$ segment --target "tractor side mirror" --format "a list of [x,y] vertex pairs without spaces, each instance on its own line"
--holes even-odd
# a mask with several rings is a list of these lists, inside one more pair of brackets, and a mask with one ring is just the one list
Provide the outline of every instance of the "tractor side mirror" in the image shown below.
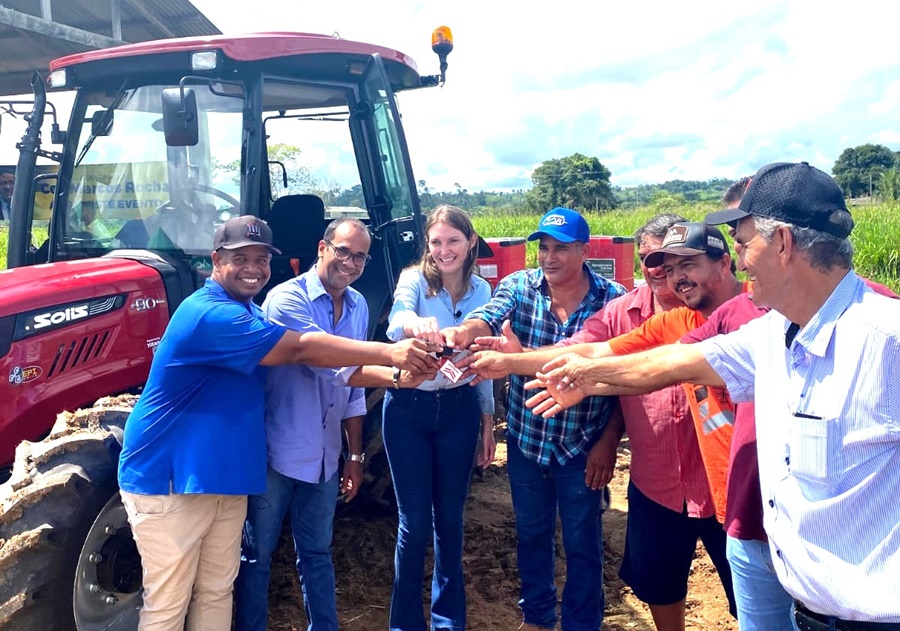
[[91,132],[93,136],[109,136],[113,126],[114,115],[112,110],[103,110],[101,109],[94,112],[91,117]]
[[175,147],[196,146],[199,140],[199,133],[198,112],[195,93],[193,89],[182,86],[178,88],[167,88],[162,91],[162,101],[163,129],[167,146]]

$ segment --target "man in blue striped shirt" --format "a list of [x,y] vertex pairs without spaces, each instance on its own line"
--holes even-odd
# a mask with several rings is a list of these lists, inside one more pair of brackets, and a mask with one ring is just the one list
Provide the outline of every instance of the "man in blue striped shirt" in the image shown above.
[[[600,524],[602,489],[608,480],[595,481],[601,469],[611,473],[616,451],[592,449],[608,420],[615,400],[594,397],[554,419],[544,419],[525,408],[524,376],[510,377],[508,416],[508,469],[517,529],[517,564],[522,585],[519,604],[524,614],[524,631],[556,627],[557,591],[554,582],[554,549],[557,509],[562,525],[568,572],[562,598],[561,613],[563,631],[599,631],[603,607],[602,566],[602,544]],[[515,272],[500,282],[490,303],[471,313],[462,325],[443,330],[447,344],[456,348],[469,347],[478,336],[499,335],[506,320],[524,346],[535,348],[553,344],[579,331],[586,319],[613,299],[626,293],[624,288],[595,274],[586,266],[591,232],[584,218],[572,209],[556,208],[545,214],[529,240],[540,240],[538,258],[540,268]]]
[[708,214],[708,223],[736,222],[735,241],[741,267],[753,281],[753,302],[773,310],[732,333],[692,345],[676,345],[618,359],[571,363],[549,378],[560,383],[576,381],[583,394],[610,394],[630,385],[653,389],[676,380],[727,386],[734,400],[756,402],[757,441],[765,526],[778,578],[795,600],[795,626],[799,630],[900,631],[900,451],[900,303],[870,291],[852,269],[852,247],[848,239],[853,223],[839,187],[830,176],[806,164],[776,163],[759,170],[737,209]]

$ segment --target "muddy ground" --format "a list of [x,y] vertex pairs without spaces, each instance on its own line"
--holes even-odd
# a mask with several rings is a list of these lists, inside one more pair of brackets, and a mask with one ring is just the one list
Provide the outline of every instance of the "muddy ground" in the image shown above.
[[[506,472],[506,452],[502,437],[502,428],[498,428],[498,459],[481,477],[474,477],[466,511],[466,543],[464,559],[468,601],[468,628],[474,631],[516,629],[522,620],[517,606],[518,588],[515,560],[515,527]],[[334,540],[338,611],[341,628],[350,631],[386,631],[397,522],[396,514],[361,505],[344,511],[336,518]],[[624,542],[629,454],[626,440],[619,450],[616,475],[611,485],[612,505],[604,517],[606,612],[603,629],[622,631],[652,631],[654,627],[648,610],[617,577]],[[713,565],[699,544],[692,569],[687,604],[687,630],[738,630],[727,610],[727,602]],[[302,600],[293,565],[293,550],[285,531],[273,569],[270,590],[270,629],[281,631],[299,631],[307,629]],[[558,544],[557,585],[561,586],[565,576],[564,552]],[[430,594],[430,573],[426,573],[426,583]]]

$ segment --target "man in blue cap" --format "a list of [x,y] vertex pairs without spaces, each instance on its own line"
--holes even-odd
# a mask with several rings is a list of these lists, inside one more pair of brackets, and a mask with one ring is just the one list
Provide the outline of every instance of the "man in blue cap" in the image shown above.
[[[553,419],[544,419],[525,408],[524,376],[510,376],[508,415],[508,472],[516,517],[518,569],[521,581],[520,604],[524,616],[523,631],[555,628],[557,623],[554,548],[557,513],[561,519],[567,568],[561,606],[562,631],[599,631],[603,612],[601,513],[603,488],[611,476],[616,451],[593,448],[606,425],[615,403],[614,399],[593,397]],[[588,317],[625,292],[624,287],[600,277],[587,267],[590,233],[586,220],[577,211],[556,207],[545,214],[528,240],[539,240],[538,268],[518,271],[501,280],[490,303],[471,313],[461,325],[442,330],[448,347],[465,348],[473,344],[477,336],[499,336],[502,329],[510,329],[526,347],[535,348],[553,344],[579,331]]]

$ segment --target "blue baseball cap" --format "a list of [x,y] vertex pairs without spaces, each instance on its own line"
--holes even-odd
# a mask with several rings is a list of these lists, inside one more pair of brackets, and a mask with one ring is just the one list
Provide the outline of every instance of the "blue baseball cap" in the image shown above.
[[579,213],[568,208],[556,207],[545,214],[540,220],[538,229],[526,238],[530,241],[536,240],[543,236],[548,236],[564,243],[569,243],[575,241],[586,243],[590,242],[590,229],[584,217]]

